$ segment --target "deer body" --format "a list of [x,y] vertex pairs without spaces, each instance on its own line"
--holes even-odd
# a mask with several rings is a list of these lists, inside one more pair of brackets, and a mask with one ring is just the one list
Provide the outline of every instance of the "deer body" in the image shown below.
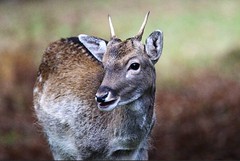
[[59,40],[49,45],[44,54],[34,89],[34,107],[39,121],[48,139],[55,160],[56,159],[76,159],[80,160],[89,159],[131,159],[144,160],[148,158],[148,139],[155,120],[154,108],[155,90],[155,72],[154,65],[160,56],[162,48],[162,32],[156,31],[150,35],[146,46],[140,43],[138,36],[122,41],[112,34],[112,39],[108,42],[102,39],[85,35]]

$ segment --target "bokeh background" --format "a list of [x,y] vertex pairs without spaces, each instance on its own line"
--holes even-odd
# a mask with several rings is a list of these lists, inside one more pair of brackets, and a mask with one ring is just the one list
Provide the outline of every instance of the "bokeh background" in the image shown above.
[[115,1],[106,0],[102,1],[94,0],[69,1],[57,0],[0,0],[0,160],[7,159],[21,160],[26,159],[52,159],[50,151],[41,129],[36,123],[36,119],[32,105],[32,91],[38,67],[43,53],[48,44],[61,38],[75,36],[81,33],[97,36],[109,40],[109,31],[107,15],[111,14],[116,33],[120,38],[125,39],[137,33],[147,11],[151,11],[148,23],[143,37],[144,41],[152,31],[159,29],[164,32],[164,47],[162,57],[156,66],[157,70],[157,95],[156,102],[157,122],[152,135],[150,153],[150,159],[175,160],[188,160],[199,159],[203,160],[226,159],[240,159],[240,50],[240,0],[232,0],[211,1],[203,0],[196,1],[186,0],[151,0],[147,1],[143,0]]

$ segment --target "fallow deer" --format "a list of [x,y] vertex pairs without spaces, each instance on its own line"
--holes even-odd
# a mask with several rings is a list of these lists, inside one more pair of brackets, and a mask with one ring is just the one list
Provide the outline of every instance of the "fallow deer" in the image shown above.
[[163,39],[163,35],[161,31],[157,30],[151,33],[147,39],[145,44],[140,43],[149,14],[149,11],[145,17],[144,21],[137,35],[122,41],[115,34],[110,16],[109,20],[111,37],[109,41],[99,38],[82,34],[77,37],[66,38],[54,42],[49,45],[44,54],[39,69],[38,74],[33,93],[34,95],[34,107],[39,122],[42,126],[48,140],[54,159],[59,159],[63,160],[72,159],[82,160],[93,159],[111,159],[144,160],[148,159],[148,140],[155,121],[154,103],[155,97],[155,65],[162,53]]

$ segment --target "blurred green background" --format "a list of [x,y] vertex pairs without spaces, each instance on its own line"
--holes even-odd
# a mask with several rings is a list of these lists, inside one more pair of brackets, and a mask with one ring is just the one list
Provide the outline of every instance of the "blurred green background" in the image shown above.
[[109,40],[109,30],[107,15],[111,15],[116,34],[120,39],[125,39],[134,35],[138,32],[147,11],[151,12],[143,38],[143,42],[152,31],[159,29],[164,32],[164,44],[163,53],[160,60],[156,66],[157,72],[157,94],[156,109],[158,120],[151,141],[150,159],[240,159],[240,139],[239,135],[240,129],[240,75],[239,71],[240,65],[240,1],[234,0],[209,1],[205,0],[196,1],[186,0],[151,0],[113,1],[107,0],[101,1],[73,0],[69,1],[57,0],[41,0],[37,1],[31,0],[0,0],[0,159],[51,159],[51,155],[47,144],[41,132],[41,128],[36,124],[36,120],[32,106],[32,90],[42,55],[48,44],[61,38],[76,36],[82,33],[99,37]]

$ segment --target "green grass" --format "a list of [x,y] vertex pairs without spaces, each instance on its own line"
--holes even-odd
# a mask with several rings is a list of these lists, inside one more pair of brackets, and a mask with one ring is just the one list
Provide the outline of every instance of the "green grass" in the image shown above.
[[62,37],[67,37],[77,35],[81,33],[98,36],[107,39],[109,38],[109,29],[106,15],[111,14],[117,35],[123,39],[130,37],[136,34],[140,26],[147,11],[151,11],[150,17],[143,37],[144,41],[151,32],[157,29],[161,29],[164,33],[164,48],[162,57],[160,61],[157,65],[157,71],[159,74],[159,81],[166,82],[170,80],[174,81],[191,73],[196,74],[200,70],[208,68],[218,68],[225,65],[221,60],[228,51],[237,48],[240,44],[240,13],[239,11],[240,1],[236,0],[229,1],[225,0],[219,1],[192,1],[186,0],[172,1],[159,1],[155,0],[149,1],[140,0],[126,1],[96,1],[53,1],[27,1],[24,3],[1,3],[0,8],[0,38],[0,52],[17,48],[24,46],[33,48],[36,55],[36,63],[40,62],[42,52],[50,42],[54,41]]

